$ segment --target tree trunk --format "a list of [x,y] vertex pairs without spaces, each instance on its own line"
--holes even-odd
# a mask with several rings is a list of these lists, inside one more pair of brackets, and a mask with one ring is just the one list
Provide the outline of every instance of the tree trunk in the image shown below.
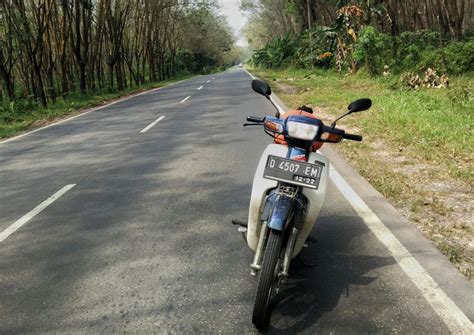
[[117,81],[117,87],[119,91],[123,91],[124,89],[124,81],[122,69],[120,61],[115,64],[116,75]]
[[14,84],[11,72],[9,74],[7,70],[2,67],[0,67],[0,74],[5,84],[4,85],[6,89],[9,100],[12,101],[15,99],[14,88]]

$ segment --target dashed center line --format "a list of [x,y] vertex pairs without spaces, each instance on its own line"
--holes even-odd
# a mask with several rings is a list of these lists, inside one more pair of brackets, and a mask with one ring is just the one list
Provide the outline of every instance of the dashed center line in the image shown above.
[[32,210],[16,221],[0,233],[0,242],[2,242],[8,238],[12,234],[24,225],[50,205],[71,189],[77,185],[75,184],[70,184],[65,186],[58,191],[50,197],[37,206]]
[[182,100],[181,101],[180,103],[183,103],[187,101],[191,96],[188,96]]
[[164,115],[162,116],[161,116],[157,119],[151,123],[143,129],[139,132],[141,133],[145,133],[146,132],[154,126],[163,119],[165,118],[165,115]]
[[197,90],[201,90],[203,87],[204,86],[200,86]]
[[212,81],[210,80],[209,80],[205,83],[210,83]]

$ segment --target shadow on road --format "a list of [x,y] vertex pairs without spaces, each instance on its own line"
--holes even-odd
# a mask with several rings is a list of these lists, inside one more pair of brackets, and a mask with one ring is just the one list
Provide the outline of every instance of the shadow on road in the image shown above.
[[[316,325],[326,313],[331,312],[342,300],[349,301],[356,301],[357,306],[351,306],[356,309],[364,309],[365,301],[351,298],[351,286],[365,286],[377,281],[378,277],[373,270],[395,264],[393,257],[388,257],[358,254],[349,248],[352,240],[368,232],[360,219],[352,216],[324,216],[319,218],[313,235],[318,237],[317,245],[311,244],[302,251],[300,259],[294,259],[290,270],[290,277],[286,283],[281,286],[280,291],[273,301],[273,311],[269,326],[270,334],[293,334],[307,331],[315,327],[325,329],[320,325]],[[360,331],[369,329],[378,330],[370,319],[360,320]],[[350,316],[353,312],[348,308],[346,314]],[[307,267],[306,263],[314,263],[313,267]],[[354,324],[351,322],[351,329],[355,331]],[[348,319],[343,314],[340,320]],[[341,324],[333,328],[345,327]]]

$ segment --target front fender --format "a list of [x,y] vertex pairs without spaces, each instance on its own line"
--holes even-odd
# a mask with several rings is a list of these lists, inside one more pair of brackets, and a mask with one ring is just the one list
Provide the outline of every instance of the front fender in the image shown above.
[[274,229],[279,231],[283,231],[293,208],[294,198],[289,197],[275,192],[269,195],[266,202],[262,217],[262,219],[268,222],[267,224],[269,228]]

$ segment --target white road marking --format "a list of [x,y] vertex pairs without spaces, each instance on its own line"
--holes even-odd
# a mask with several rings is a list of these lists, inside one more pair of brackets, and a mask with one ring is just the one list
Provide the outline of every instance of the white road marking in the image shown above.
[[180,103],[183,103],[187,101],[191,96],[188,96],[182,100],[181,101]]
[[47,207],[67,192],[71,189],[77,185],[75,184],[70,184],[65,186],[58,191],[50,197],[37,206],[32,210],[16,221],[0,233],[0,242],[2,242],[8,238],[12,234],[28,222]]
[[200,86],[197,90],[201,90],[203,87],[204,86]]
[[66,122],[85,115],[104,108],[108,107],[123,101],[136,97],[153,92],[175,85],[187,80],[189,79],[185,79],[167,85],[149,90],[135,94],[125,97],[104,105],[98,106],[100,107],[93,108],[85,112],[79,114],[59,121],[43,127],[38,128],[33,130],[19,135],[2,141],[0,139],[0,145],[8,142],[16,140],[44,129]]
[[[438,285],[422,266],[384,224],[343,178],[332,165],[330,168],[330,178],[335,185],[349,202],[353,208],[376,237],[379,241],[383,243],[401,268],[419,290],[425,299],[448,327],[452,333],[459,334],[474,334],[474,327],[472,323],[469,319]],[[247,73],[255,80],[254,76],[246,70]],[[279,104],[275,102],[280,109],[283,109]]]
[[257,78],[250,73],[250,72],[245,69],[245,71],[252,79],[256,79]]
[[161,116],[147,126],[139,132],[142,133],[144,133],[148,131],[148,130],[154,126],[163,119],[165,118],[165,115],[164,115],[162,116]]
[[207,82],[206,80],[206,83],[210,83],[211,81],[212,80],[208,80]]

